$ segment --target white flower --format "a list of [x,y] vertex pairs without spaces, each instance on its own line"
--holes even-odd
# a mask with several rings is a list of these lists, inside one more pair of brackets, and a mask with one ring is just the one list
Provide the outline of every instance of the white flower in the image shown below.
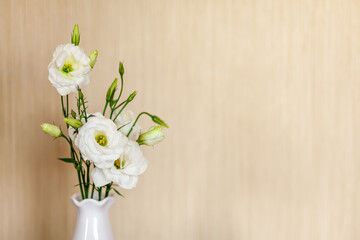
[[64,96],[72,92],[77,92],[77,87],[82,88],[86,86],[90,83],[90,72],[92,68],[90,66],[90,60],[88,56],[84,52],[81,48],[72,44],[67,44],[65,45],[59,45],[56,49],[53,54],[53,58],[48,67],[49,73],[49,80],[52,84],[57,90],[60,95]]
[[[115,121],[117,128],[121,128],[118,130],[120,131],[126,136],[130,130],[135,120],[135,116],[136,117],[132,111],[130,110],[123,110],[120,115],[119,115]],[[136,124],[130,134],[129,137],[130,140],[135,141],[138,139],[141,129],[141,127],[137,124]],[[115,110],[114,114],[116,117],[117,112]]]
[[125,150],[117,160],[115,160],[110,168],[100,168],[96,167],[92,172],[92,178],[96,186],[99,187],[103,186],[111,182],[117,183],[121,187],[125,189],[131,189],[135,187],[138,180],[138,175],[144,173],[147,168],[148,164],[147,159],[143,155],[138,144],[135,142],[131,141],[127,143]]
[[88,160],[93,161],[96,167],[105,168],[109,167],[114,164],[114,160],[118,159],[123,152],[124,151],[124,147],[128,140],[121,132],[117,131],[116,125],[111,120],[106,118],[100,113],[95,113],[93,117],[89,117],[87,122],[80,128],[78,133],[75,139],[75,144],[79,149],[81,153],[84,160]]

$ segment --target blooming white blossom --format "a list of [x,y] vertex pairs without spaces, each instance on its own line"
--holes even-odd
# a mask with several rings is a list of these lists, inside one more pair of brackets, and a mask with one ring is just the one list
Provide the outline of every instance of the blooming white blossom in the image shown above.
[[117,131],[116,125],[110,119],[106,118],[100,113],[95,113],[94,116],[88,118],[88,121],[80,128],[78,133],[75,139],[75,144],[79,149],[81,153],[84,160],[89,160],[93,162],[96,166],[100,168],[107,168],[114,164],[114,160],[118,159],[123,152],[126,144],[128,140],[121,132]]
[[49,73],[49,80],[52,84],[57,90],[60,95],[64,96],[72,92],[76,92],[78,87],[81,89],[86,86],[90,83],[90,70],[91,72],[90,60],[89,58],[80,47],[76,46],[73,44],[67,44],[65,45],[59,45],[56,49],[53,54],[53,58],[48,67]]
[[[130,130],[134,122],[136,117],[134,113],[130,110],[126,110],[126,109],[122,111],[115,121],[117,128],[121,128],[118,130],[120,131],[126,136]],[[135,124],[135,125],[129,136],[129,138],[130,140],[135,141],[137,140],[140,134],[141,130],[141,128],[139,124]],[[116,117],[117,112],[115,111],[114,113]]]
[[96,167],[92,172],[92,178],[96,186],[99,187],[103,186],[111,182],[118,184],[122,188],[127,189],[131,189],[135,187],[137,183],[138,179],[138,175],[144,173],[147,168],[148,164],[147,159],[143,155],[141,150],[139,146],[136,142],[129,141],[126,146],[124,151],[118,159],[114,161],[111,167],[107,168],[100,168]]

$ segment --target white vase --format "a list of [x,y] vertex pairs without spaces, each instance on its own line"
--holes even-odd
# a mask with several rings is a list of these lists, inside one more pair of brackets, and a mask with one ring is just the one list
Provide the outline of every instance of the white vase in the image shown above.
[[79,194],[74,194],[70,199],[73,204],[77,207],[78,212],[76,224],[74,233],[73,240],[112,240],[114,239],[108,213],[109,207],[115,202],[114,197],[110,196],[100,201],[96,200],[98,196],[94,194],[94,199],[88,199],[82,200],[81,195]]

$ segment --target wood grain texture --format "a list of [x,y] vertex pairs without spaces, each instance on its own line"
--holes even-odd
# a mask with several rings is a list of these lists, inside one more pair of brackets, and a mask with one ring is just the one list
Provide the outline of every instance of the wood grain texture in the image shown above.
[[[106,89],[117,74],[118,61],[123,60],[125,65],[125,95],[136,89],[139,93],[131,109],[137,112],[144,110],[161,115],[172,127],[166,131],[166,140],[154,149],[148,148],[145,153],[151,163],[148,170],[141,178],[136,189],[123,192],[125,199],[118,199],[112,208],[111,217],[116,239],[164,239],[181,240],[185,239],[300,240],[356,240],[360,237],[360,2],[355,0],[314,1],[310,0],[168,1],[164,0],[148,1],[93,1],[0,0],[0,133],[0,239],[71,239],[76,213],[68,198],[75,192],[76,175],[72,167],[56,160],[57,157],[67,156],[68,150],[62,141],[51,141],[40,129],[41,122],[62,123],[60,98],[47,79],[47,66],[57,44],[69,42],[73,23],[79,23],[81,34],[81,45],[89,55],[94,48],[99,49],[99,58],[92,75],[92,84],[84,90],[90,104],[90,111],[102,110]],[[141,122],[145,129],[151,124],[145,117]]]

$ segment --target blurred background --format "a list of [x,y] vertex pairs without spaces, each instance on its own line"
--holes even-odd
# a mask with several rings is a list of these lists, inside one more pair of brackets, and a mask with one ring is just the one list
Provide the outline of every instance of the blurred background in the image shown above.
[[[68,149],[63,140],[53,140],[40,129],[41,122],[62,124],[60,97],[48,80],[48,64],[57,45],[69,42],[74,24],[79,24],[81,36],[80,45],[88,55],[96,48],[100,53],[92,75],[92,83],[84,89],[92,113],[103,109],[107,89],[118,73],[118,63],[123,60],[125,68],[125,97],[135,89],[139,93],[129,108],[138,113],[144,110],[162,117],[171,127],[165,130],[166,140],[153,148],[144,148],[150,165],[134,190],[122,191],[126,198],[118,198],[110,213],[115,239],[164,239],[181,240],[185,239],[296,240],[354,240],[360,237],[360,2],[355,0],[314,1],[310,0],[228,0],[136,1],[0,0],[0,142],[0,239],[70,239],[74,229],[77,209],[68,201],[72,194],[78,192],[76,171],[71,165],[58,161],[57,157],[68,157]],[[144,129],[152,125],[150,119],[143,117],[140,122]]]

